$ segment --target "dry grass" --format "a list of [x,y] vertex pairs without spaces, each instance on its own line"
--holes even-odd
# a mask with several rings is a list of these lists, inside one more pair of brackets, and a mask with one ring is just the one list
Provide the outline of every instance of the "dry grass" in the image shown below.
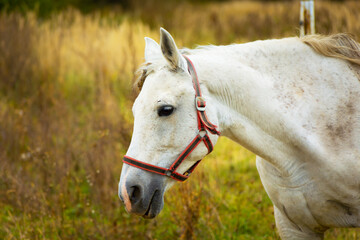
[[[234,1],[226,3],[202,4],[194,5],[184,4],[179,6],[173,7],[166,4],[163,6],[156,5],[157,0],[151,0],[138,11],[138,15],[147,22],[149,22],[157,27],[160,24],[175,34],[180,43],[187,45],[200,44],[230,44],[236,42],[243,42],[271,38],[278,38],[299,35],[299,3],[295,1],[282,1],[265,3],[257,1]],[[359,3],[356,1],[348,1],[344,3],[335,3],[323,1],[316,1],[315,7],[316,23],[316,29],[317,33],[326,34],[345,32],[351,33],[359,37],[360,33],[359,18]]]
[[[264,38],[283,37],[297,35],[298,11],[297,3],[290,2],[284,3],[232,2],[223,4],[199,5],[186,5],[158,10],[150,5],[143,6],[138,15],[143,19],[152,19],[151,27],[130,14],[126,16],[110,13],[104,17],[96,13],[84,16],[73,9],[41,22],[31,12],[26,17],[15,14],[0,14],[0,239],[166,239],[170,238],[197,239],[277,239],[270,201],[261,186],[252,154],[226,140],[221,140],[214,153],[205,160],[187,183],[178,185],[167,194],[166,207],[156,220],[148,221],[126,214],[117,197],[117,184],[121,168],[121,158],[129,144],[132,123],[131,104],[136,95],[132,90],[133,73],[142,61],[144,44],[143,37],[148,36],[158,40],[158,28],[161,24],[174,33],[179,45],[191,47],[195,44],[225,44]],[[350,2],[343,4],[317,2],[317,28],[320,33],[348,32],[360,37],[360,24],[356,10],[360,8],[360,3]],[[333,230],[327,234],[327,239],[358,239],[359,230]]]

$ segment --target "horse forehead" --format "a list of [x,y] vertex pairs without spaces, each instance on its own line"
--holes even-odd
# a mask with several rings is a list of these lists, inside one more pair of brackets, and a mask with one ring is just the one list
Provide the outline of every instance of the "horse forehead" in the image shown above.
[[148,87],[162,88],[175,87],[180,84],[184,83],[184,77],[186,76],[183,72],[173,71],[172,71],[165,67],[159,69],[159,70],[148,76],[145,82],[148,82]]
[[176,74],[163,73],[159,74],[149,75],[145,82],[145,83],[133,106],[133,111],[136,109],[152,108],[152,107],[160,102],[171,104],[176,104],[180,97],[186,95],[186,93],[190,92],[192,87],[191,83],[183,79],[183,76],[176,76]]

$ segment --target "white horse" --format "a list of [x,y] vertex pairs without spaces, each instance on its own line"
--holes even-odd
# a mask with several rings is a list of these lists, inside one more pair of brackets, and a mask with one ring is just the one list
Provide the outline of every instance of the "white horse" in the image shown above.
[[[266,191],[273,203],[277,228],[282,239],[322,239],[326,229],[334,227],[360,227],[360,45],[345,34],[340,34],[326,37],[314,36],[263,41],[227,46],[211,46],[190,50],[179,50],[170,34],[166,30],[160,29],[160,46],[152,39],[146,38],[145,59],[139,84],[142,89],[133,106],[134,122],[133,136],[123,166],[119,186],[119,195],[128,212],[152,219],[162,210],[164,192],[174,183],[177,176],[188,177],[183,173],[192,171],[195,164],[207,154],[211,143],[215,144],[219,136],[211,133],[208,127],[200,129],[199,114],[205,110],[203,100],[194,104],[195,92],[192,81],[199,81],[202,94],[206,101],[206,118],[223,135],[242,145],[257,155],[257,168]],[[175,170],[170,167],[198,136],[198,146],[184,159],[180,161]],[[211,142],[203,140],[207,135]]]

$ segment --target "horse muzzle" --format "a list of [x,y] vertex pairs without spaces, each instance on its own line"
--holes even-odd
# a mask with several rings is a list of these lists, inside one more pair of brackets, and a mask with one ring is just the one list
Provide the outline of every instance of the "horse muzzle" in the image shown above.
[[[164,183],[165,177],[153,174],[142,172],[140,177],[136,174],[128,174],[126,173],[124,178],[121,178],[119,185],[119,197],[124,204],[127,212],[142,216],[143,217],[148,219],[156,217],[162,209],[164,204]],[[138,170],[132,169],[126,169],[129,171],[136,171]],[[148,177],[147,175],[153,175]]]

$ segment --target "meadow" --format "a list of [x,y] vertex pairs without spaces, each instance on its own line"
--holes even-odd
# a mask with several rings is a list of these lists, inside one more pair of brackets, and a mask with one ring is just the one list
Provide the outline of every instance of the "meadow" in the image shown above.
[[[178,6],[174,3],[161,5],[145,4],[132,11],[106,9],[84,14],[75,9],[70,8],[41,19],[33,11],[22,14],[14,12],[0,14],[0,239],[8,240],[13,239],[279,239],[276,231],[272,205],[261,184],[255,165],[255,155],[227,139],[221,139],[212,154],[205,158],[188,181],[176,184],[165,196],[165,206],[161,214],[154,220],[147,220],[127,214],[117,195],[117,187],[122,165],[121,160],[130,142],[133,120],[130,106],[138,93],[133,89],[134,73],[143,61],[145,35],[159,41],[159,27],[163,26],[173,34],[179,47],[194,47],[198,45],[239,43],[261,39],[298,36],[299,2],[233,2],[198,4],[184,3]],[[348,32],[360,39],[360,1],[348,1],[341,3],[318,1],[316,5],[316,28],[318,33],[327,34],[341,32]],[[326,239],[360,239],[360,229],[333,229],[326,233]]]

